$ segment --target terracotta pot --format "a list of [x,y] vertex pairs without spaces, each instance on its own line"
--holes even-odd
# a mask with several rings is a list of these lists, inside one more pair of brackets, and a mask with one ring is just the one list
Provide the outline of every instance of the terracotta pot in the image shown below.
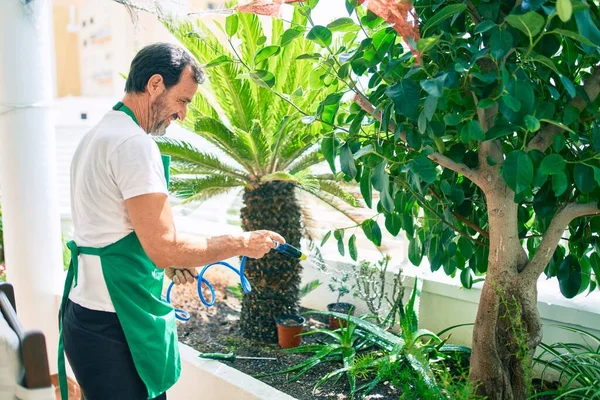
[[303,337],[298,334],[301,334],[303,330],[303,326],[305,322],[305,318],[298,315],[282,315],[276,319],[279,345],[283,348],[289,348],[298,347],[301,343]]
[[[343,303],[331,303],[327,305],[327,309],[331,312],[335,312],[343,314],[354,314],[355,306],[349,303]],[[340,326],[344,327],[346,322],[343,320],[330,316],[329,319],[329,326],[330,330],[335,330],[340,328]]]
[[[77,382],[73,379],[67,376],[68,396],[68,400],[80,400],[83,398],[81,392],[80,387]],[[58,382],[58,374],[54,374],[50,376],[52,385],[55,389],[55,395],[57,400],[61,400],[60,392],[60,388]]]

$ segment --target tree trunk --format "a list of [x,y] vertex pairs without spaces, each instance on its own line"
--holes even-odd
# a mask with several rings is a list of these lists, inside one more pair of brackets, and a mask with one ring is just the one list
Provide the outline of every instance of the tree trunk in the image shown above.
[[490,248],[488,272],[481,296],[473,333],[470,379],[477,388],[477,392],[491,400],[519,400],[526,399],[531,386],[531,376],[532,356],[541,339],[541,328],[537,306],[537,281],[526,280],[520,273],[528,262],[528,258],[518,238],[518,221],[517,214],[518,206],[513,200],[514,193],[508,189],[503,182],[498,182],[493,191],[487,194],[488,214],[490,233]]
[[[301,266],[299,260],[284,256],[277,252],[271,252],[260,260],[248,259],[245,272],[252,286],[252,292],[243,296],[240,324],[242,335],[247,338],[272,342],[277,342],[275,319],[280,315],[297,312],[299,294]],[[302,234],[301,210],[296,198],[294,184],[283,182],[268,182],[256,188],[246,189],[243,196],[244,206],[241,210],[242,227],[246,231],[266,229],[278,232],[294,247],[299,247]]]

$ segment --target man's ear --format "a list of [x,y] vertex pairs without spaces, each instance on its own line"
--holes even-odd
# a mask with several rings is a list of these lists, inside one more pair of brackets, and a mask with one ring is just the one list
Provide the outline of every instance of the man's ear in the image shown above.
[[146,89],[147,89],[151,97],[155,97],[161,94],[165,89],[164,81],[162,76],[159,74],[153,74],[148,81]]

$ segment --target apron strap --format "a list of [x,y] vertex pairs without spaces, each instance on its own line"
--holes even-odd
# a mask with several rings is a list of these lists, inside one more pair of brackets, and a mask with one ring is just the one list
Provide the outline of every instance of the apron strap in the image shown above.
[[64,311],[67,303],[71,287],[77,286],[78,266],[78,260],[79,254],[95,255],[100,256],[102,248],[78,247],[74,241],[70,241],[66,244],[71,253],[71,258],[64,287],[60,310],[59,311],[59,333],[58,356],[58,377],[61,396],[61,400],[68,400],[68,391],[66,370],[63,337],[62,332]]

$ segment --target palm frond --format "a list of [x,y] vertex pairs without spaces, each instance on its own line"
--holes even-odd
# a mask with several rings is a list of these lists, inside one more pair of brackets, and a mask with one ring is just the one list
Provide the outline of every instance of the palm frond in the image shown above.
[[218,173],[244,180],[249,180],[248,176],[241,170],[237,168],[228,165],[219,160],[216,156],[203,152],[199,150],[191,144],[183,141],[163,137],[155,139],[161,152],[171,156],[173,163],[181,168],[186,173],[202,174],[211,173]]
[[328,180],[319,180],[319,190],[323,192],[327,193],[337,198],[342,200],[349,205],[353,207],[359,207],[360,205],[359,201],[353,196],[336,181]]
[[171,182],[170,189],[178,198],[183,199],[185,203],[193,201],[202,201],[219,194],[225,193],[234,188],[242,186],[246,183],[235,178],[219,175],[213,175],[199,178],[175,179]]
[[284,171],[277,171],[266,175],[262,177],[261,182],[283,181],[288,182],[299,184],[299,183],[296,177],[288,172]]
[[[194,126],[194,132],[218,147],[220,149],[251,172],[255,172],[252,166],[254,159],[254,155],[246,140],[238,134],[236,134],[226,127],[222,122],[217,119],[206,117],[201,117],[196,119]],[[237,132],[241,130],[236,128]]]
[[214,118],[219,120],[219,114],[207,99],[204,94],[198,91],[194,96],[189,106],[189,111],[184,122],[183,123],[189,130],[193,130],[193,128],[189,128],[195,119],[201,116]]
[[343,215],[355,224],[359,225],[364,222],[365,218],[360,216],[353,213],[351,208],[344,202],[340,200],[333,195],[321,190],[317,190],[309,188],[299,187],[303,190],[312,195]]
[[321,151],[318,148],[310,152],[306,153],[301,157],[295,160],[291,163],[289,167],[292,174],[293,174],[311,167],[324,161],[324,157]]
[[200,63],[205,65],[219,57],[224,56],[231,61],[209,68],[207,72],[209,82],[212,87],[219,89],[213,91],[217,101],[232,124],[246,130],[250,129],[250,122],[257,117],[255,99],[252,95],[253,85],[246,80],[237,78],[241,73],[246,72],[239,63],[233,62],[229,48],[223,46],[215,35],[201,22],[197,21],[198,30],[189,22],[162,21],[166,27],[190,52]]
[[256,120],[252,122],[252,126],[248,136],[255,156],[256,163],[260,166],[261,172],[266,171],[266,166],[270,163],[271,159],[271,147],[268,139],[259,121]]

